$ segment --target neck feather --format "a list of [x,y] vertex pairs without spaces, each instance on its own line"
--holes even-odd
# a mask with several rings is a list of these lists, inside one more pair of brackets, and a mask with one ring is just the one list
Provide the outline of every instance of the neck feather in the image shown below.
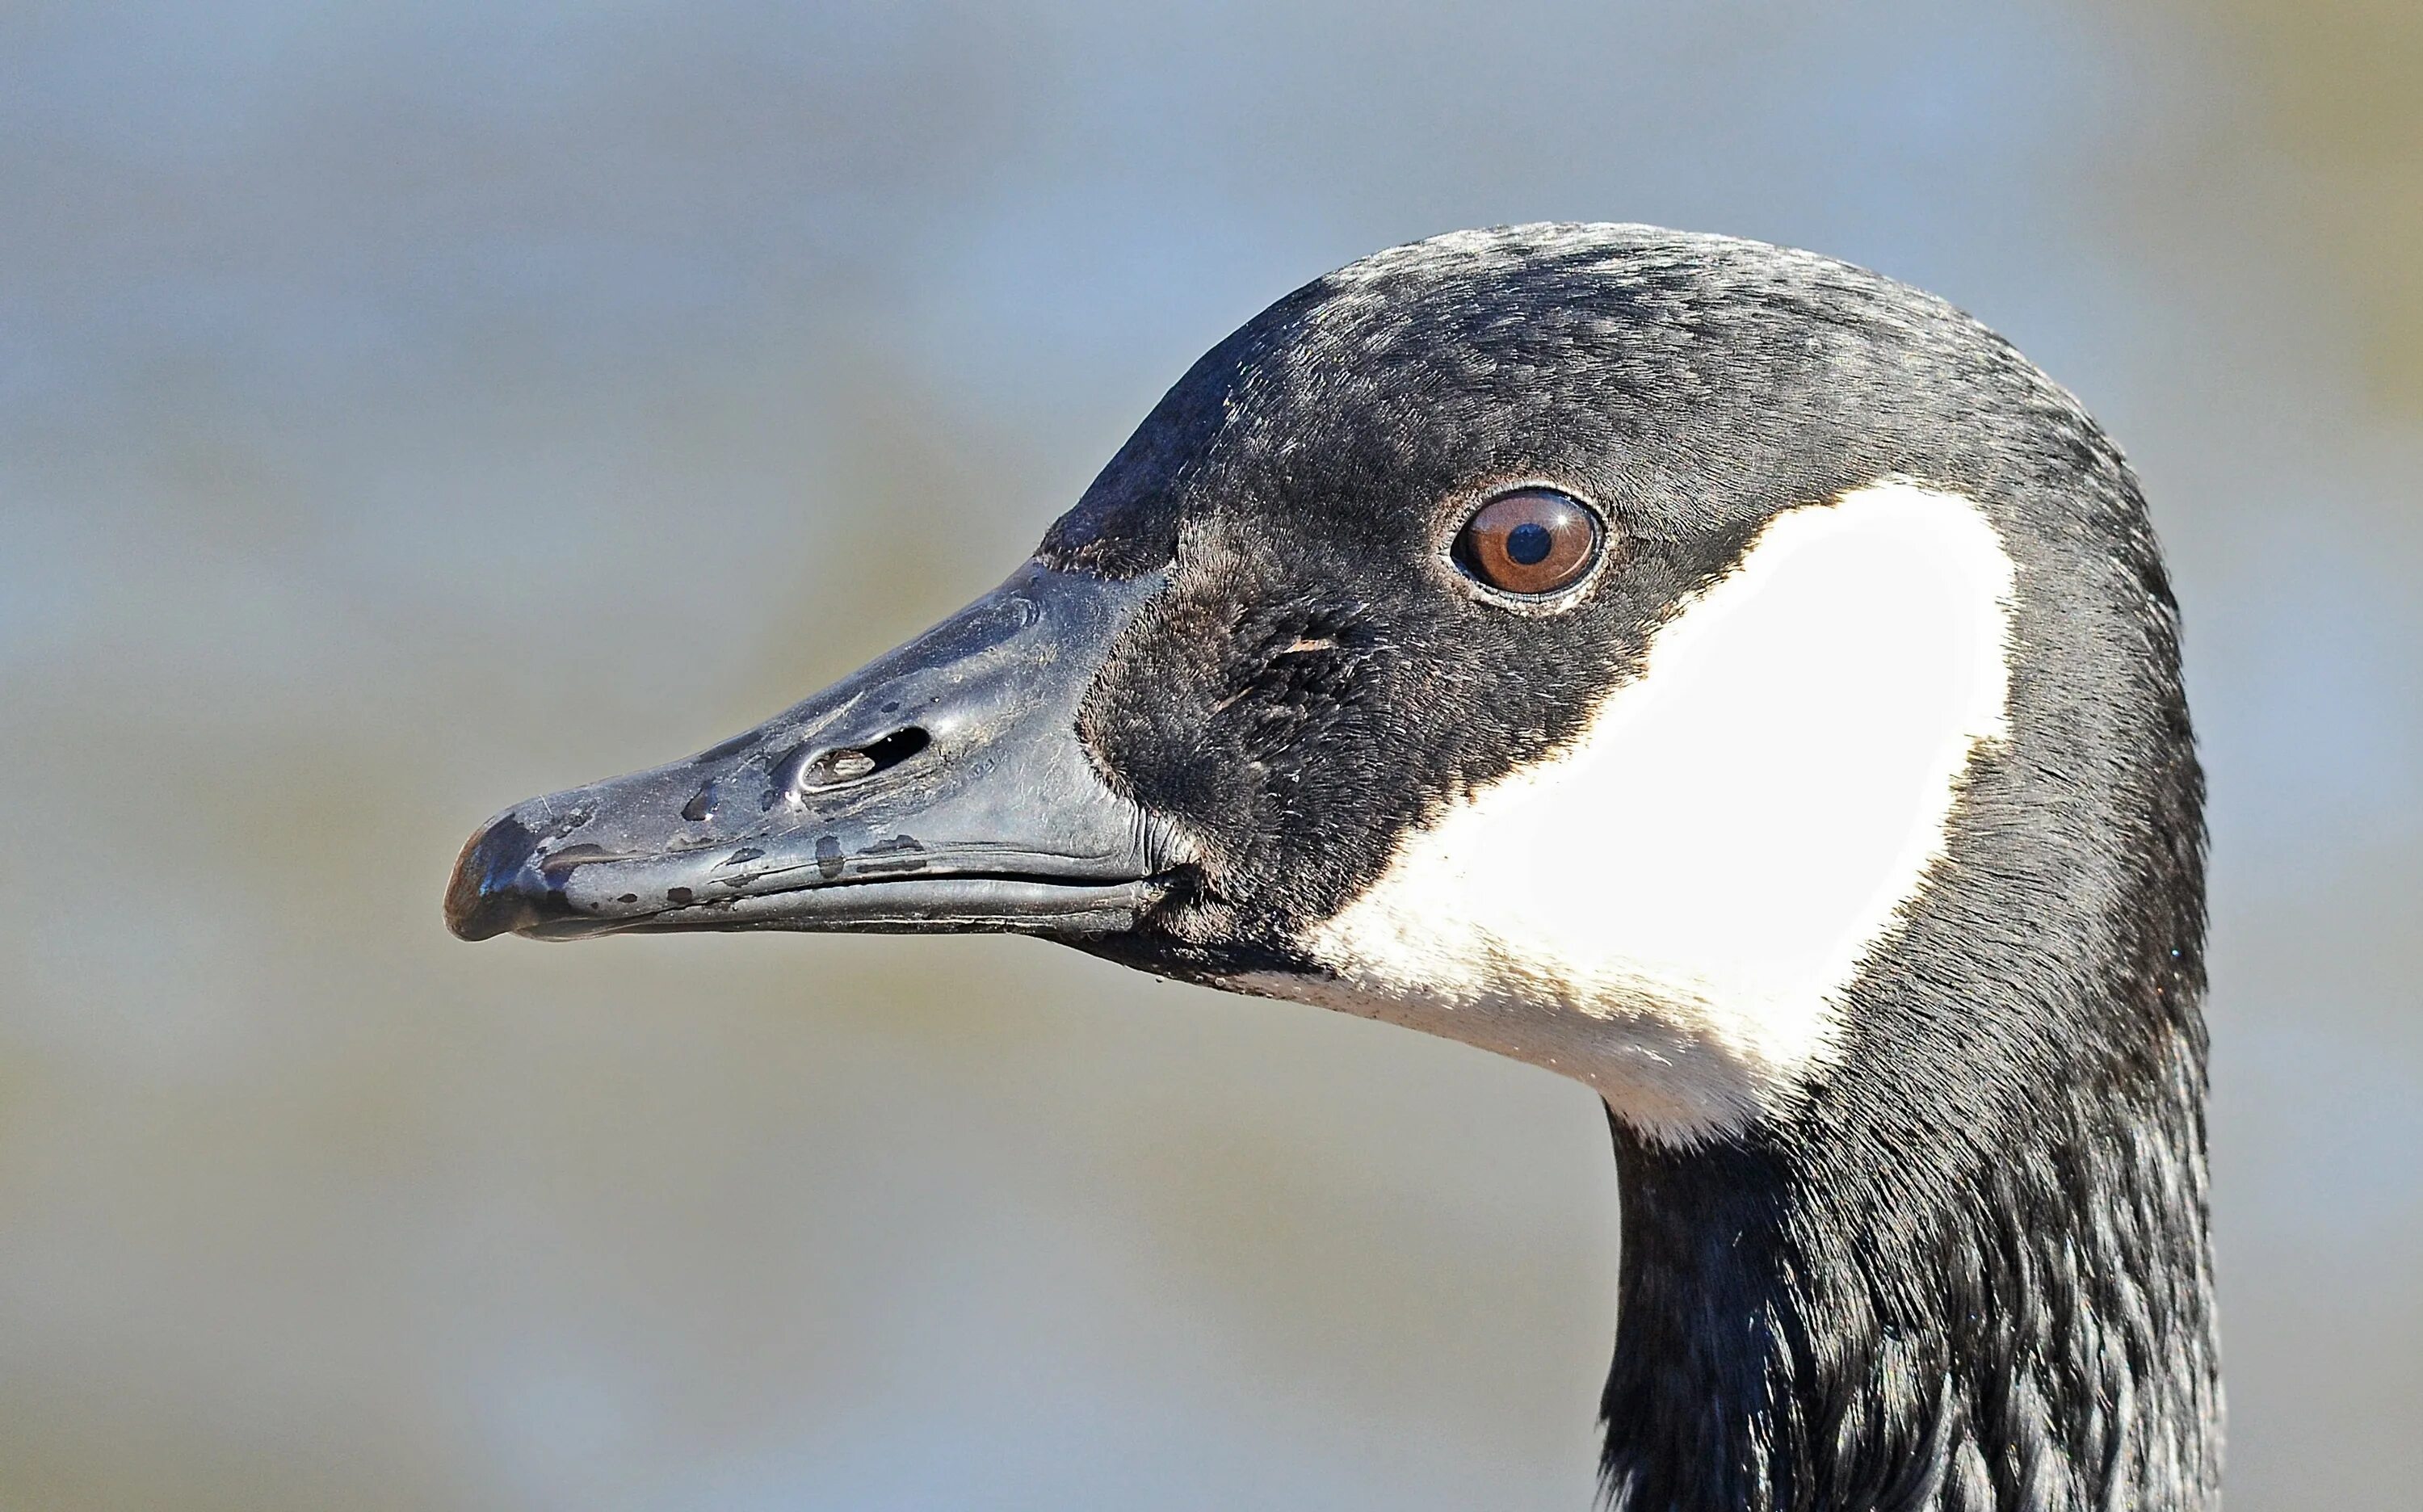
[[2206,1220],[2201,1046],[2181,1036],[2128,1088],[2079,1086],[2041,1102],[2022,1125],[1885,1143],[1891,1121],[1815,1106],[1803,1126],[1687,1153],[1643,1141],[1613,1121],[1624,1212],[1618,1349],[1602,1407],[1608,1432],[1603,1469],[1610,1505],[1627,1512],[1799,1509],[2208,1508],[2218,1504],[2220,1406]]

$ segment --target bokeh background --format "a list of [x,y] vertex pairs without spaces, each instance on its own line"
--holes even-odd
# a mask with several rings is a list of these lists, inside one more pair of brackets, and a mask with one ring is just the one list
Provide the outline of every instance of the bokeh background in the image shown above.
[[1987,318],[2086,398],[2143,469],[2178,573],[2215,828],[2214,1144],[2237,1508],[2413,1505],[2423,1449],[2423,8],[2407,0],[1637,5],[277,5],[137,8],[14,0],[0,9],[0,1495],[7,1508],[1579,1508],[1589,1500],[1618,1233],[1603,1125],[1588,1094],[1540,1073],[1370,1024],[1161,984],[1030,942],[720,937],[463,947],[439,927],[441,880],[469,827],[507,801],[699,748],[854,666],[1003,577],[1191,358],[1275,295],[1354,255],[1445,228],[1541,218],[1635,218],[1817,247],[1935,289]]

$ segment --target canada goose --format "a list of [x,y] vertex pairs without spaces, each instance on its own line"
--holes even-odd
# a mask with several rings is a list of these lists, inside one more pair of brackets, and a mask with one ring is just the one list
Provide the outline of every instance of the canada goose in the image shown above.
[[1603,1401],[1607,1494],[1624,1509],[2194,1508],[2217,1504],[2222,1424],[2206,1205],[2202,785],[2179,678],[2175,606],[2135,477],[2080,405],[1993,334],[1933,296],[1815,254],[1639,227],[1553,225],[1451,234],[1378,253],[1284,297],[1196,363],[1006,584],[929,632],[753,730],[674,764],[525,803],[490,820],[464,851],[446,904],[462,937],[742,929],[1025,931],[1159,974],[1377,1017],[1539,1063],[1589,1083],[1607,1105],[1623,1204],[1617,1348]]

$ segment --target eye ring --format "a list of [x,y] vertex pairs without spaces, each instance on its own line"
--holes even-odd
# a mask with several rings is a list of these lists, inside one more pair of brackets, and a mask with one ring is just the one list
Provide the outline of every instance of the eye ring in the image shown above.
[[1495,495],[1475,510],[1459,529],[1450,549],[1451,560],[1465,576],[1496,594],[1533,602],[1559,595],[1587,578],[1603,554],[1605,529],[1597,514],[1563,491],[1544,486],[1524,486]]

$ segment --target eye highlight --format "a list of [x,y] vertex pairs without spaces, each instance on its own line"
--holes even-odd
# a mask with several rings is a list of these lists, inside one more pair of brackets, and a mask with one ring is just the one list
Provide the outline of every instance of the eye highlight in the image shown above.
[[1500,495],[1481,506],[1462,528],[1451,549],[1454,562],[1468,577],[1503,593],[1534,597],[1553,593],[1578,581],[1598,559],[1603,531],[1596,516],[1569,496],[1553,489],[1533,486]]

